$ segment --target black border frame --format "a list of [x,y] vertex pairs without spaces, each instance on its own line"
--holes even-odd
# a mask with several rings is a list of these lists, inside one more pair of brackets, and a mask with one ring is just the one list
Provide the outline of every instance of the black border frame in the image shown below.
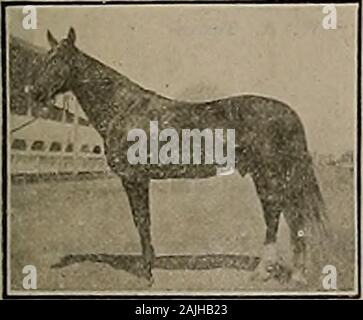
[[[260,0],[236,0],[215,0],[177,0],[173,0],[119,1],[92,1],[88,0],[84,1],[17,1],[11,0],[9,1],[1,1],[1,53],[2,85],[2,183],[1,187],[3,199],[2,207],[2,298],[14,300],[65,299],[90,299],[94,300],[105,299],[119,299],[144,301],[149,300],[197,300],[212,299],[216,302],[220,303],[227,300],[274,299],[312,299],[316,300],[329,299],[359,299],[361,295],[361,214],[361,145],[362,141],[361,112],[362,87],[361,83],[362,59],[362,4],[361,0],[335,0],[331,1],[323,0],[298,1],[294,0]],[[195,295],[191,294],[159,295],[151,294],[129,295],[101,295],[83,294],[77,295],[69,294],[29,295],[8,293],[8,274],[7,270],[8,256],[7,248],[8,242],[7,218],[8,200],[8,147],[7,140],[8,130],[7,113],[8,107],[7,100],[8,96],[7,79],[8,68],[6,59],[7,55],[6,7],[16,7],[28,5],[51,6],[74,6],[147,5],[213,5],[217,4],[231,5],[235,4],[239,5],[248,4],[258,5],[311,4],[357,4],[357,36],[356,40],[357,48],[356,57],[357,61],[356,80],[357,106],[356,123],[357,127],[356,136],[356,188],[357,244],[357,276],[358,292],[354,294],[318,294],[308,295],[304,294],[248,295],[222,295]]]

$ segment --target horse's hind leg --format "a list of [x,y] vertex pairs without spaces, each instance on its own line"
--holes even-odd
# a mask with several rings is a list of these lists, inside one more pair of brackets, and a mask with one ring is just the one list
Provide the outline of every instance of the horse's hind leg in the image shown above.
[[262,206],[264,218],[266,225],[266,231],[263,250],[260,262],[254,274],[253,278],[259,277],[263,280],[267,280],[271,277],[271,273],[275,266],[277,266],[280,261],[277,249],[277,233],[282,209],[281,196],[279,192],[279,186],[272,174],[269,174],[267,170],[259,171],[252,175],[255,184],[256,190]]
[[306,237],[304,229],[304,223],[302,219],[301,215],[298,214],[298,210],[303,210],[302,208],[294,207],[294,209],[290,208],[284,211],[284,217],[289,227],[290,231],[290,240],[293,252],[293,269],[291,277],[292,281],[299,284],[306,285],[307,283],[305,278],[306,268],[306,254],[307,248],[306,241]]
[[134,222],[137,228],[140,238],[141,244],[144,263],[146,270],[146,276],[148,280],[152,280],[152,266],[154,258],[154,250],[151,241],[150,219],[149,202],[149,180],[143,178],[139,179],[136,177],[131,178],[122,178],[122,182],[128,197],[133,217]]

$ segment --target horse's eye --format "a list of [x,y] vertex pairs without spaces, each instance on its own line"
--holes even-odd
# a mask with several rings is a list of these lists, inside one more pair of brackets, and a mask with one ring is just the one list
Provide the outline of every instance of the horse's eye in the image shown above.
[[52,63],[55,65],[58,63],[58,59],[53,59]]

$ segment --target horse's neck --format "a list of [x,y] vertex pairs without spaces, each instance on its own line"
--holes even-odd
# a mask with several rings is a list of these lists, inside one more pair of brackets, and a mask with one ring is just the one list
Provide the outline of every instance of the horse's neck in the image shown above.
[[124,76],[91,57],[79,51],[74,64],[75,70],[74,82],[73,80],[71,88],[83,110],[89,119],[91,123],[103,137],[107,129],[109,122],[116,117],[126,113],[135,105],[135,101],[141,101],[140,97],[144,95],[146,91],[136,84]]

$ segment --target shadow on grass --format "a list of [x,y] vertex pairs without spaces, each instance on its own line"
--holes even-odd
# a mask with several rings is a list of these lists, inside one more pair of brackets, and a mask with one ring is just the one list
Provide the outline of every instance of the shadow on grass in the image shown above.
[[[260,258],[243,255],[235,255],[216,254],[212,255],[168,255],[156,257],[153,264],[153,269],[176,270],[208,270],[222,268],[227,269],[232,269],[248,271],[253,271],[259,263]],[[123,270],[132,274],[138,277],[145,277],[146,271],[144,265],[142,255],[121,255],[99,254],[74,254],[64,256],[60,261],[52,266],[52,268],[63,268],[73,264],[85,262],[98,263],[103,263],[108,265],[117,270]],[[282,266],[277,266],[273,276],[282,282],[286,281],[290,275],[290,271]]]
[[[255,269],[259,262],[260,258],[243,255],[224,255],[200,255],[196,256],[190,255],[168,255],[156,257],[153,264],[153,269],[176,270],[207,270],[221,268],[228,268],[251,271]],[[52,268],[62,268],[77,263],[87,262],[98,263],[103,263],[107,264],[113,268],[131,273],[137,276],[144,276],[144,267],[142,255],[121,255],[99,254],[75,254],[65,256],[57,263],[52,266]]]

